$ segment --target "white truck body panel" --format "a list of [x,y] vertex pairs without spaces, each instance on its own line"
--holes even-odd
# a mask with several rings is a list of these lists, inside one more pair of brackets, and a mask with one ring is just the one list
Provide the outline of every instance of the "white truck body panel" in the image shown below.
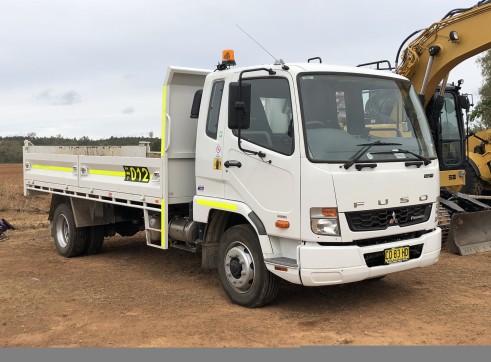
[[[28,143],[24,146],[24,183],[26,196],[32,192],[46,192],[116,204],[126,205],[152,211],[159,211],[162,215],[161,223],[163,231],[168,222],[167,215],[168,205],[192,202],[195,191],[195,149],[197,120],[189,118],[189,112],[195,91],[203,87],[205,76],[210,72],[206,70],[170,67],[164,85],[164,113],[162,127],[162,153],[152,153],[144,146],[99,147],[67,146],[35,146]],[[168,248],[167,233],[163,232],[161,244],[153,246]],[[172,119],[176,122],[173,128]]]

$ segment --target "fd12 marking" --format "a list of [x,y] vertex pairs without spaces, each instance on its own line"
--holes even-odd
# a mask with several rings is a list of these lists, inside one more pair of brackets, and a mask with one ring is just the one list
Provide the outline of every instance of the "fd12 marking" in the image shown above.
[[146,167],[132,166],[123,166],[125,173],[125,181],[136,182],[148,183],[150,180],[150,174],[147,168]]

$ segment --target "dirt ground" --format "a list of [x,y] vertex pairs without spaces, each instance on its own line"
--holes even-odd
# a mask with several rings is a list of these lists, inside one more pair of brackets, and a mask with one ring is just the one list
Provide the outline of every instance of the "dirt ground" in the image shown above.
[[44,196],[25,199],[22,195],[21,165],[0,165],[0,218],[6,219],[18,229],[5,232],[6,238],[0,239],[0,347],[286,347],[342,345],[491,345],[491,252],[464,257],[443,252],[438,263],[430,267],[391,275],[382,280],[311,289],[282,282],[277,302],[260,309],[246,309],[230,303],[219,285],[217,272],[200,270],[200,256],[176,249],[164,251],[146,246],[143,234],[127,238],[115,237],[107,239],[100,255],[69,259],[59,256],[51,239],[47,217],[49,198]]

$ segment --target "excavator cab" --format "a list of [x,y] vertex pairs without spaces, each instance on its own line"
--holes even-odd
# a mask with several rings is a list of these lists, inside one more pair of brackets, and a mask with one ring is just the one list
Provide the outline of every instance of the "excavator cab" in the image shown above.
[[428,119],[439,160],[441,187],[454,191],[462,191],[465,183],[465,173],[461,171],[466,169],[465,144],[465,125],[463,116],[458,97],[459,93],[460,87],[453,84],[447,84],[444,90],[444,95],[440,95],[440,86],[437,90],[426,107],[426,115]]
[[471,106],[469,96],[460,94],[460,81],[459,85],[447,84],[442,91],[441,85],[436,91],[426,108],[427,117],[429,121],[438,155],[440,166],[441,192],[440,203],[446,208],[441,210],[439,223],[443,232],[446,249],[461,255],[466,255],[491,250],[491,239],[488,228],[488,221],[491,216],[491,206],[470,196],[473,195],[480,195],[482,191],[482,177],[480,168],[488,172],[487,164],[482,162],[483,156],[474,157],[474,153],[470,152],[466,155],[467,142],[472,144],[466,136],[466,131],[463,112],[468,112]]

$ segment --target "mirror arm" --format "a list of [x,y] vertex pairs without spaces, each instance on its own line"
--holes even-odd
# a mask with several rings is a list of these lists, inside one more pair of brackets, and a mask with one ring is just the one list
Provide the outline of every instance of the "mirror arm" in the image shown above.
[[[241,95],[243,74],[247,72],[261,71],[262,70],[267,71],[269,75],[274,75],[277,73],[271,69],[273,68],[255,68],[241,71],[239,77],[239,82],[238,80],[239,86],[238,97],[239,101],[235,103],[235,107],[236,111],[238,110],[242,110],[242,112],[245,112],[245,108],[244,103],[242,100],[242,93]],[[238,149],[247,154],[251,154],[259,156],[261,158],[263,158],[267,155],[261,151],[255,151],[249,150],[242,148],[241,143],[241,122],[239,122],[238,127]]]

